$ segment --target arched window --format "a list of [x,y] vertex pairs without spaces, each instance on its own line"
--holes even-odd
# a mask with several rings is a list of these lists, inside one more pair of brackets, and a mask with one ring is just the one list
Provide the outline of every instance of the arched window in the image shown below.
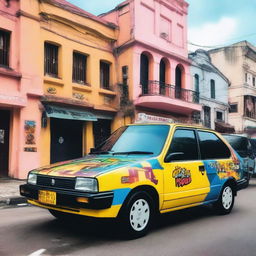
[[182,85],[183,67],[180,65],[179,64],[176,68],[175,73],[175,97],[180,99],[181,97],[182,99]]
[[215,92],[215,80],[211,79],[210,81],[210,85],[211,89],[210,87],[211,91],[211,98],[215,99],[215,95],[216,97]]
[[145,54],[141,54],[140,61],[140,83],[142,87],[142,93],[144,94],[148,94],[148,90],[149,74],[149,59],[147,55]]
[[161,95],[165,95],[165,91],[166,77],[166,64],[163,58],[160,62],[159,79],[160,93]]

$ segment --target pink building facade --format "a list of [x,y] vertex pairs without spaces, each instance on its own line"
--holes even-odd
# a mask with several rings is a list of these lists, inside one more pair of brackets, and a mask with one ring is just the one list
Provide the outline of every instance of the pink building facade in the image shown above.
[[135,120],[139,119],[140,114],[151,116],[158,116],[168,118],[174,121],[190,122],[195,121],[200,117],[201,105],[198,104],[199,94],[191,90],[190,73],[189,69],[190,63],[188,58],[187,41],[187,20],[188,4],[183,0],[129,0],[120,4],[113,10],[105,14],[101,15],[101,17],[119,26],[117,46],[115,52],[118,58],[118,71],[120,84],[128,84],[130,99],[135,107]]
[[0,1],[0,177],[7,176],[20,178],[25,171],[30,170],[39,165],[39,155],[38,151],[39,143],[38,139],[40,132],[41,121],[38,100],[42,93],[42,80],[39,74],[35,59],[37,50],[35,41],[38,35],[36,30],[33,31],[34,36],[30,36],[30,33],[33,29],[33,25],[36,21],[31,17],[27,16],[22,12],[23,4],[19,1]]

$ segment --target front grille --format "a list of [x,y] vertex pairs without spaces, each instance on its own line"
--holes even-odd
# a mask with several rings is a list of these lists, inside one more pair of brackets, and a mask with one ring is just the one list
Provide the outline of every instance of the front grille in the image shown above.
[[[38,175],[37,178],[37,185],[50,187],[53,188],[74,189],[75,189],[75,178],[61,178],[57,177],[45,176]],[[53,185],[52,180],[54,180],[54,184]]]

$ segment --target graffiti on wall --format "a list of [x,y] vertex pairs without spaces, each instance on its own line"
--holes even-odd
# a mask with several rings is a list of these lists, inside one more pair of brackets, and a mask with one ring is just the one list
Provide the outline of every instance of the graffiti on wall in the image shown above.
[[26,147],[24,149],[25,152],[35,152],[37,151],[37,147],[31,147],[36,144],[35,139],[36,122],[35,121],[27,120],[26,119],[24,128],[25,132],[25,141]]

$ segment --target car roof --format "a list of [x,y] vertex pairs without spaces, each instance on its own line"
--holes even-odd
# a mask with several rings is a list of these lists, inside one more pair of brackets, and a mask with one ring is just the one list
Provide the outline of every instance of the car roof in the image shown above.
[[248,138],[249,139],[246,135],[240,134],[223,134],[221,135],[225,137],[226,136],[240,137],[243,138]]
[[206,127],[198,125],[199,124],[190,124],[178,123],[162,122],[140,122],[136,123],[127,125],[129,126],[146,125],[165,125],[177,127],[181,127],[197,129],[210,130],[208,131],[216,132],[216,131]]

